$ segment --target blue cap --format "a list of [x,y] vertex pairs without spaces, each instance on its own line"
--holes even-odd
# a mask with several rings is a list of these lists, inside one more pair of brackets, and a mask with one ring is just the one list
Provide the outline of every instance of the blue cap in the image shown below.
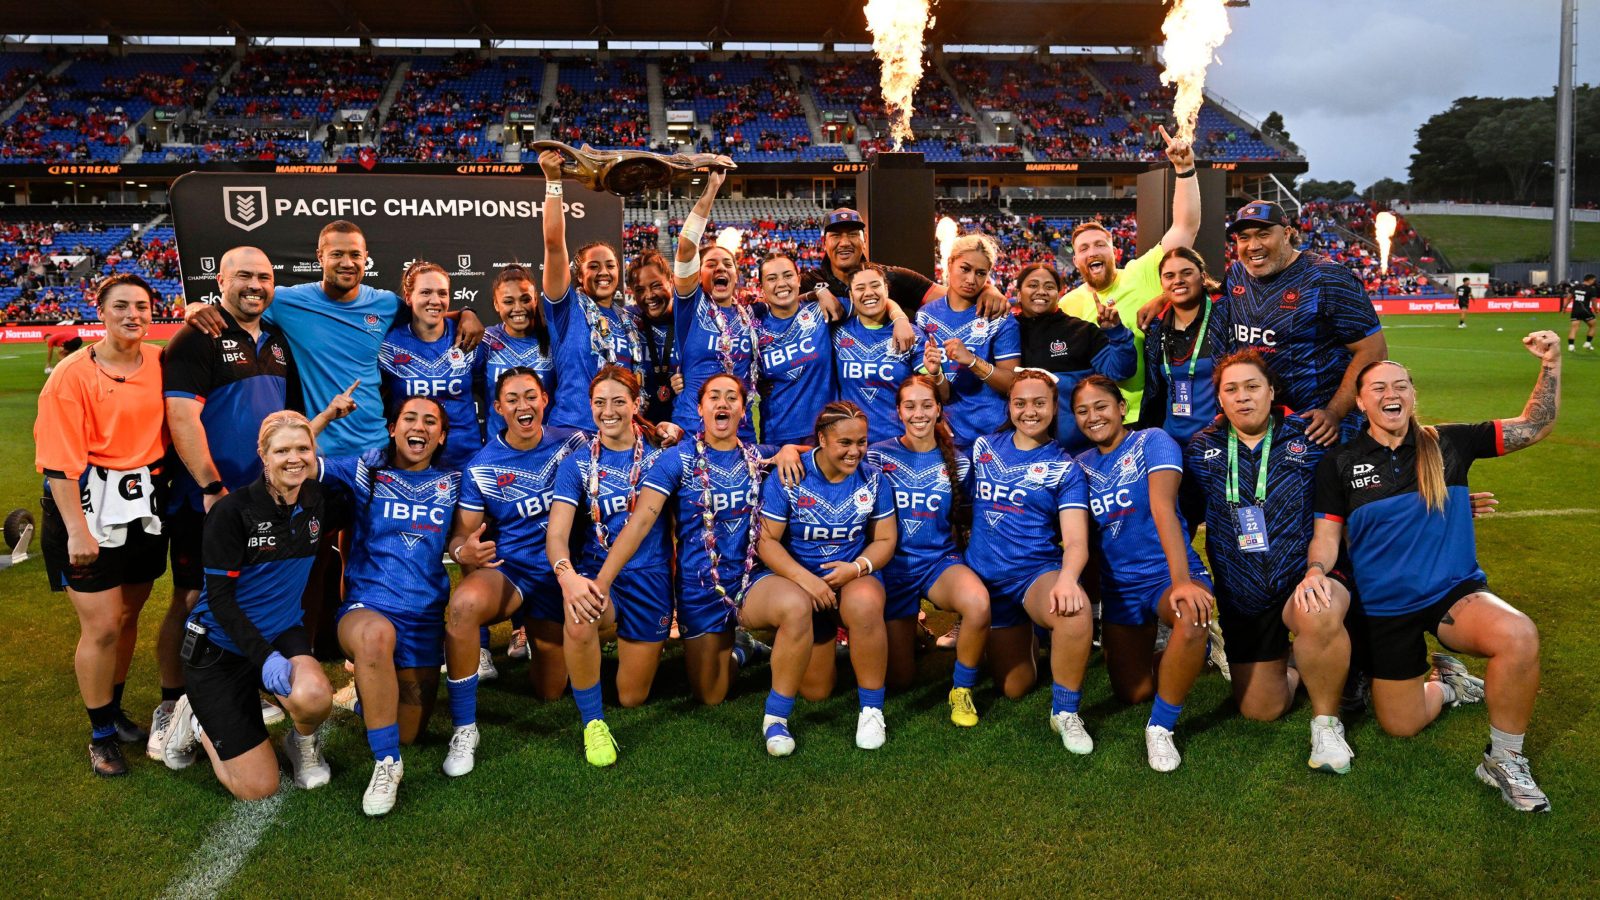
[[838,208],[827,215],[822,231],[823,234],[837,230],[845,231],[856,230],[864,230],[866,226],[863,218],[856,210],[848,208]]
[[1253,201],[1240,209],[1226,228],[1226,233],[1231,235],[1238,230],[1250,226],[1264,226],[1281,225],[1287,227],[1291,224],[1283,210],[1278,204],[1266,201]]

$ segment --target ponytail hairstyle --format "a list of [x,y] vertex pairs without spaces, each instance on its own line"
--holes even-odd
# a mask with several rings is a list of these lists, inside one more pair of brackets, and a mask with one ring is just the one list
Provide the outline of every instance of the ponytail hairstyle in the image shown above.
[[921,386],[927,389],[940,409],[933,431],[935,443],[943,461],[952,499],[951,520],[958,545],[964,546],[966,533],[970,527],[970,508],[961,483],[957,451],[953,432],[945,416],[944,404],[939,398],[937,386],[931,378],[924,374],[913,374],[901,382],[896,393],[896,407],[900,403],[908,389],[914,386]]
[[401,289],[401,296],[409,306],[411,292],[415,289],[416,281],[421,275],[427,272],[436,272],[444,276],[448,285],[450,278],[449,273],[440,265],[431,261],[419,260],[408,266],[402,278]]
[[1007,394],[1007,418],[1001,430],[1015,431],[1015,426],[1010,417],[1009,408],[1010,397],[1018,385],[1027,381],[1036,381],[1046,385],[1049,390],[1049,395],[1055,408],[1045,434],[1053,441],[1058,433],[1058,423],[1061,414],[1058,389],[1058,376],[1043,369],[1032,367],[1019,367],[1015,372],[1014,380]]
[[[1417,418],[1415,402],[1407,423],[1410,432],[1416,436],[1416,473],[1417,491],[1429,512],[1442,512],[1447,498],[1447,491],[1442,454],[1436,427],[1421,424]],[[1389,360],[1380,360],[1369,363],[1359,371],[1356,381],[1356,389],[1359,394],[1370,371],[1379,366],[1390,365],[1402,369],[1408,381],[1412,378],[1409,369],[1402,364]]]
[[1080,393],[1087,389],[1097,389],[1111,397],[1116,402],[1126,405],[1126,401],[1117,383],[1103,374],[1093,373],[1078,381],[1071,391],[1068,399],[1071,406],[1075,410],[1077,399]]
[[854,419],[858,419],[867,425],[867,417],[864,411],[854,402],[846,400],[836,400],[826,404],[815,420],[813,433],[820,445],[820,439],[824,431],[841,422]]
[[[641,402],[642,392],[640,381],[636,373],[629,369],[611,363],[602,367],[591,380],[588,389],[588,394],[592,401],[595,391],[602,382],[611,381],[621,384],[635,402]],[[641,412],[636,412],[632,419],[635,430],[645,441],[653,446],[659,446],[654,423],[643,416]],[[599,435],[597,430],[594,440],[599,441]]]
[[505,383],[511,378],[524,376],[532,378],[538,387],[541,394],[548,396],[548,392],[544,383],[536,371],[526,366],[515,366],[504,371],[496,378],[493,395],[490,399],[491,403],[497,401]]
[[1167,261],[1175,257],[1181,257],[1195,266],[1201,277],[1203,287],[1206,291],[1213,292],[1220,289],[1220,284],[1209,272],[1204,259],[1199,253],[1190,247],[1180,246],[1165,251],[1162,256],[1158,265],[1158,273]]
[[[538,294],[539,288],[535,287],[529,293],[531,297],[530,312],[533,332],[541,354],[546,356],[550,355],[550,334]],[[491,284],[491,303],[503,285],[526,282],[531,285],[537,284],[530,270],[521,263],[511,263],[503,268],[496,276]]]

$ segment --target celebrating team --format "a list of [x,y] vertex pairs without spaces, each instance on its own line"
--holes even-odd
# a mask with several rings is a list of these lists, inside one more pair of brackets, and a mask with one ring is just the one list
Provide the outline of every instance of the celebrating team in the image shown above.
[[[398,295],[361,284],[367,246],[357,225],[334,221],[317,237],[322,282],[277,289],[266,254],[241,246],[222,258],[220,306],[196,309],[164,353],[143,342],[153,292],[132,275],[109,278],[96,293],[108,336],[59,363],[40,396],[36,464],[46,478],[43,537],[52,588],[68,592],[82,624],[76,663],[96,774],[127,772],[118,743],[140,742],[175,769],[205,753],[232,794],[257,799],[277,789],[277,763],[265,726],[285,708],[293,723],[282,743],[297,786],[328,782],[318,726],[331,714],[332,689],[311,649],[333,640],[349,660],[374,764],[362,808],[373,816],[393,809],[404,774],[401,747],[424,733],[443,671],[452,730],[443,772],[466,776],[480,751],[476,690],[491,672],[485,627],[510,618],[526,631],[534,693],[551,701],[572,687],[588,762],[611,766],[619,754],[602,706],[600,633],[616,629],[618,703],[644,704],[674,622],[695,699],[719,704],[744,669],[766,662],[771,680],[758,733],[774,757],[796,751],[795,702],[825,699],[836,686],[835,635],[845,631],[858,694],[857,747],[874,750],[888,741],[887,694],[910,684],[921,600],[959,615],[948,715],[961,728],[979,724],[974,692],[985,657],[998,693],[1016,699],[1034,688],[1040,642],[1048,643],[1052,730],[1075,755],[1095,748],[1080,706],[1098,611],[1111,690],[1122,703],[1150,703],[1145,752],[1158,772],[1178,768],[1177,721],[1211,643],[1222,642],[1241,714],[1265,721],[1284,715],[1303,684],[1312,708],[1310,767],[1347,773],[1353,756],[1338,713],[1352,669],[1368,676],[1377,722],[1392,735],[1413,735],[1449,705],[1487,700],[1491,741],[1475,773],[1519,810],[1548,810],[1522,751],[1538,680],[1538,634],[1528,619],[1491,592],[1476,560],[1466,476],[1473,460],[1523,449],[1550,433],[1559,403],[1559,338],[1543,331],[1523,339],[1542,371],[1521,416],[1471,425],[1421,426],[1409,371],[1390,360],[1373,306],[1346,270],[1306,251],[1275,204],[1250,202],[1227,225],[1238,258],[1217,288],[1192,244],[1201,216],[1192,152],[1173,140],[1174,224],[1154,248],[1119,269],[1108,231],[1087,221],[1071,237],[1082,286],[1068,294],[1049,265],[1023,271],[1015,319],[988,280],[1000,252],[988,237],[967,234],[950,247],[942,285],[866,260],[862,217],[839,209],[822,229],[827,267],[807,274],[782,255],[761,261],[758,303],[741,304],[734,254],[701,243],[723,175],[712,173],[668,260],[649,251],[628,264],[605,242],[567,252],[559,157],[546,153],[545,270],[507,266],[492,290],[500,324],[485,332],[471,311],[450,311],[449,273],[430,262],[411,265]],[[147,734],[121,710],[138,615],[170,545],[175,590],[158,646],[163,701]],[[1489,661],[1483,681],[1448,654],[1428,656],[1424,637]],[[1191,544],[1203,521],[1209,572]],[[463,570],[452,590],[442,557]]]

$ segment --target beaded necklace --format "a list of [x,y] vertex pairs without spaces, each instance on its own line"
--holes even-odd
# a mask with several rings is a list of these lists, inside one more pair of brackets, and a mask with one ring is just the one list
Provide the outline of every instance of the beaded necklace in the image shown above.
[[[598,433],[590,442],[590,468],[586,485],[589,498],[589,513],[594,524],[595,534],[602,552],[608,552],[611,546],[611,537],[605,525],[599,502],[602,440]],[[634,451],[628,477],[627,511],[631,514],[635,506],[642,469],[641,461],[644,453],[645,441],[642,432],[635,426],[635,438]]]
[[703,546],[709,558],[709,574],[713,590],[722,601],[733,609],[740,609],[749,588],[756,557],[761,525],[759,483],[760,456],[754,446],[738,441],[738,448],[744,457],[752,498],[746,551],[738,591],[731,597],[722,584],[718,567],[723,558],[717,548],[715,529],[715,518],[709,462],[703,431],[695,435],[695,456],[693,460],[693,470],[700,483],[700,493]]
[[[618,365],[616,351],[610,340],[612,329],[611,318],[603,313],[597,303],[582,290],[577,289],[574,293],[588,325],[591,352],[604,361],[602,365]],[[613,305],[619,312],[631,352],[632,360],[631,368],[642,381],[644,377],[644,353],[642,349],[642,341],[631,311],[614,299]]]

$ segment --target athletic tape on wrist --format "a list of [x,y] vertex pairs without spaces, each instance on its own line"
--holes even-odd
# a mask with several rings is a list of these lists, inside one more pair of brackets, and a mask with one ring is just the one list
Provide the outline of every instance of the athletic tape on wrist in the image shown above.
[[674,275],[679,278],[689,278],[697,275],[701,265],[701,259],[700,255],[697,251],[695,256],[687,261],[674,260]]
[[705,216],[692,212],[686,217],[681,234],[698,247],[704,235],[705,230],[708,223]]

